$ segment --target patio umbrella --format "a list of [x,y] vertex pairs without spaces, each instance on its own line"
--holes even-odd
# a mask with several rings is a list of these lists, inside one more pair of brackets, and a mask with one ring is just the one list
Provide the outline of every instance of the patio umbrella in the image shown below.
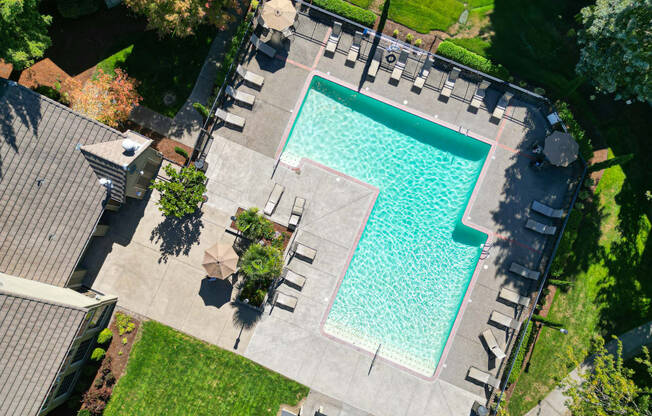
[[578,156],[579,145],[570,134],[558,131],[555,131],[546,138],[543,152],[547,159],[554,165],[565,167],[576,160]]
[[205,251],[203,264],[208,276],[223,279],[234,273],[237,268],[238,256],[231,245],[227,243],[217,243]]
[[297,11],[289,0],[270,0],[264,4],[261,16],[267,26],[271,29],[278,31],[282,31],[290,27],[294,22]]

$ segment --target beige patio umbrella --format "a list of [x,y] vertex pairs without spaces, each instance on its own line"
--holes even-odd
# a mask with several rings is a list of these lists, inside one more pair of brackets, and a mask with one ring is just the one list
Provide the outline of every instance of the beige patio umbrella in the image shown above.
[[231,245],[227,243],[217,243],[206,250],[204,255],[203,264],[208,276],[223,279],[233,274],[237,270],[238,256]]
[[270,0],[264,4],[261,16],[267,26],[271,29],[278,31],[282,31],[293,25],[297,11],[289,0]]
[[570,134],[558,131],[555,131],[546,138],[543,152],[546,157],[553,165],[565,167],[576,160],[578,156],[579,146]]

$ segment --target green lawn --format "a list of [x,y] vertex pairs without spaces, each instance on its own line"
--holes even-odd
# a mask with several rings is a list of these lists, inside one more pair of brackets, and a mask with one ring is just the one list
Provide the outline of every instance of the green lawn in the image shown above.
[[374,1],[372,0],[346,0],[349,2],[359,7],[366,9],[368,9],[371,4]]
[[142,337],[135,345],[130,356],[125,375],[119,380],[104,414],[105,416],[196,415],[276,415],[281,404],[296,405],[300,399],[306,396],[309,388],[270,371],[245,358],[187,336],[157,322],[149,321],[142,324]]
[[433,30],[447,31],[450,26],[456,22],[461,14],[464,10],[464,5],[462,1],[456,0],[391,0],[388,15],[389,19],[408,27],[420,33],[427,33]]
[[625,173],[620,166],[607,169],[597,189],[597,204],[593,207],[586,207],[581,218],[578,237],[572,247],[573,254],[566,269],[566,278],[576,285],[566,293],[557,291],[549,316],[553,320],[563,322],[570,334],[566,335],[544,327],[537,343],[527,372],[522,372],[508,406],[511,415],[521,415],[526,413],[554,387],[573,367],[568,353],[569,349],[581,359],[582,353],[590,348],[590,341],[597,333],[606,336],[612,333],[621,333],[650,319],[650,298],[652,294],[649,281],[650,263],[645,258],[646,244],[650,230],[650,223],[645,215],[640,215],[636,221],[631,222],[628,205],[637,198],[629,192]]
[[[217,33],[217,28],[205,26],[198,29],[195,35],[182,39],[159,39],[155,31],[146,31],[127,36],[121,39],[117,39],[115,45],[111,47],[109,52],[110,56],[97,64],[105,71],[111,71],[114,67],[119,67],[125,70],[129,76],[140,81],[139,92],[143,97],[143,105],[172,118],[181,107],[190,94],[207,54],[213,39]],[[170,105],[166,105],[163,100],[166,93],[172,93],[176,99]]]

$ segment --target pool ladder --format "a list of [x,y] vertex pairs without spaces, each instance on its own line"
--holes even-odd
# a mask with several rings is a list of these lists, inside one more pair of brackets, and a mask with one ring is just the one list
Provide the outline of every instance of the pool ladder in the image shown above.
[[484,244],[483,247],[482,252],[480,256],[480,260],[484,260],[488,258],[490,254],[490,251],[493,246],[493,244]]

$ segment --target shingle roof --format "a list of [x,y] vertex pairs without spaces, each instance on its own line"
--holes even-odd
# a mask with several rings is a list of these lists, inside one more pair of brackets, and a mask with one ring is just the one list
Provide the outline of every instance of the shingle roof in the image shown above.
[[57,103],[27,89],[0,79],[0,191],[0,272],[64,287],[71,274],[103,210],[102,205],[108,191],[99,184],[97,177],[80,151],[79,146],[121,139],[121,133],[93,120],[88,119]]
[[86,313],[84,309],[79,309],[14,295],[4,292],[0,290],[0,415],[37,415],[47,395],[80,325],[83,321]]

